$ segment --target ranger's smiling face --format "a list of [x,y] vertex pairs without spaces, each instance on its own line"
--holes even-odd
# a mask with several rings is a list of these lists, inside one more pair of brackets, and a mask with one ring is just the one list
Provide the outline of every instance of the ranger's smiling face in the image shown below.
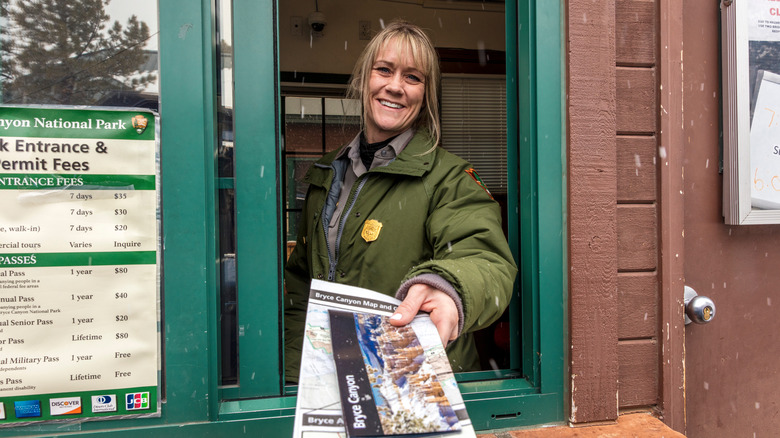
[[411,127],[417,118],[423,106],[425,91],[425,76],[417,67],[411,55],[411,51],[402,47],[394,41],[388,41],[378,53],[372,67],[368,88],[369,94],[366,125],[366,140],[370,143],[375,143],[399,134]]

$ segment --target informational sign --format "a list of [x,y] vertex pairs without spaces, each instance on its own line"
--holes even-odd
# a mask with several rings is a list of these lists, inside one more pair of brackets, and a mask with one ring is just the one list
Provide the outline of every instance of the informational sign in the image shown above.
[[748,11],[749,15],[748,20],[750,40],[773,41],[780,41],[780,6],[778,0],[751,0]]
[[777,141],[780,123],[780,2],[773,0],[755,0],[749,2],[748,15],[749,80],[751,97],[750,128],[751,186],[751,203],[753,208],[764,209],[780,209],[780,142]]
[[722,65],[723,163],[723,209],[724,223],[733,225],[780,224],[780,145],[777,141],[780,118],[778,102],[780,95],[780,0],[724,1],[720,1],[722,38]]
[[752,182],[751,200],[754,208],[771,209],[780,209],[780,134],[780,90],[780,75],[765,71],[761,71],[758,80],[758,92],[750,131]]
[[154,113],[143,110],[116,110],[55,107],[0,107],[0,306],[0,426],[17,425],[21,422],[64,420],[76,421],[98,417],[138,415],[159,415],[158,391],[159,335],[159,227],[157,122]]

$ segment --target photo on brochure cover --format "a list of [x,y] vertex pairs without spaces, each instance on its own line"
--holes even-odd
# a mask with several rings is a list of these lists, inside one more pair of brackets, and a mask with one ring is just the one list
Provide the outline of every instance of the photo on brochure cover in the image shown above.
[[442,387],[438,373],[452,373],[444,348],[440,344],[426,351],[422,346],[412,326],[396,327],[389,324],[387,316],[342,311],[330,309],[329,313],[331,327],[332,343],[344,419],[349,436],[371,436],[415,434],[454,431],[461,430],[458,414],[452,407]]

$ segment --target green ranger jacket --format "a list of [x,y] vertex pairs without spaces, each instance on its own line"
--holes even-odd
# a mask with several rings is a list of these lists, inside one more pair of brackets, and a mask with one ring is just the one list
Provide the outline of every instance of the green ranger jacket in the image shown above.
[[[310,186],[300,219],[297,243],[286,265],[284,305],[286,380],[295,382],[298,376],[310,282],[313,278],[365,288],[394,296],[403,281],[424,274],[436,274],[450,283],[461,297],[464,317],[462,334],[446,348],[454,372],[479,370],[478,357],[471,332],[486,327],[501,316],[510,299],[517,269],[501,227],[500,207],[492,198],[466,161],[438,147],[432,150],[427,135],[418,133],[388,166],[373,168],[355,182],[343,211],[334,259],[329,256],[326,230],[322,218],[330,187],[340,160],[334,161],[340,151],[330,152],[312,166],[304,178]],[[361,235],[367,221],[377,221],[382,225],[374,240],[368,241]]]

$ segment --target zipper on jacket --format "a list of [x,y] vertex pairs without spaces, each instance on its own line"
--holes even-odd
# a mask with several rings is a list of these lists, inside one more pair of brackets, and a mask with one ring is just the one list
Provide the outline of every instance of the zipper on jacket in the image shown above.
[[364,175],[358,185],[351,199],[349,206],[344,209],[340,218],[336,238],[335,245],[334,258],[330,259],[330,251],[327,230],[327,224],[323,224],[326,240],[326,248],[328,251],[330,265],[328,275],[328,281],[334,281],[336,268],[339,256],[340,243],[343,231],[344,224],[356,202],[358,195],[367,181],[368,176]]
[[[330,248],[330,242],[328,229],[331,216],[330,214],[326,214],[329,204],[330,193],[333,185],[336,179],[339,175],[335,162],[328,166],[315,161],[314,166],[325,169],[332,170],[333,174],[329,188],[327,190],[325,202],[323,204],[320,214],[320,218],[325,239],[326,251],[329,263],[329,273],[332,269],[331,266],[333,265]],[[328,280],[330,280],[331,274],[328,275]]]

